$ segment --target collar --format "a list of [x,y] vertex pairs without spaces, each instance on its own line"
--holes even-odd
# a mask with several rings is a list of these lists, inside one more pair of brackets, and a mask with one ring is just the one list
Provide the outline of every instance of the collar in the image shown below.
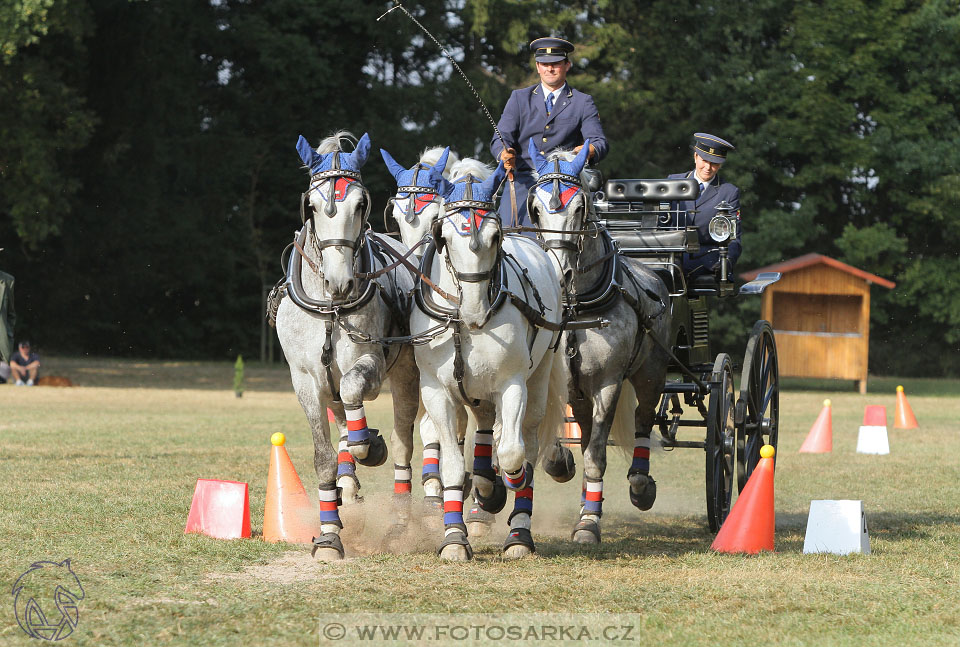
[[541,82],[539,85],[539,89],[543,94],[544,103],[548,94],[552,94],[554,98],[554,104],[556,105],[561,95],[566,91],[568,87],[566,83],[558,89],[552,92],[549,92],[545,85]]

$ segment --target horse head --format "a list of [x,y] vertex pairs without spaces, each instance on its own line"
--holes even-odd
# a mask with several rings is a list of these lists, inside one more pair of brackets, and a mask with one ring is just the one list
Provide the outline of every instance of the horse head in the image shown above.
[[365,133],[357,142],[355,149],[349,153],[342,151],[342,141],[355,139],[350,133],[341,131],[323,140],[315,151],[301,134],[297,143],[297,151],[311,175],[310,185],[303,197],[302,208],[306,227],[308,220],[314,236],[314,249],[319,250],[324,289],[335,299],[345,298],[355,289],[354,256],[361,244],[371,205],[370,194],[361,182],[360,169],[366,161],[371,147],[369,135]]
[[[432,168],[439,167],[444,176],[448,176],[449,167],[457,161],[457,156],[447,149],[436,147],[427,149],[421,154],[419,162],[408,169],[396,162],[389,152],[381,148],[380,152],[389,171],[397,183],[397,195],[388,202],[388,209],[392,206],[391,214],[398,224],[401,238],[405,246],[412,248],[429,233],[431,224],[440,214],[440,200],[429,180],[429,172]],[[419,258],[422,254],[422,248],[414,254]]]
[[444,201],[444,216],[433,223],[432,232],[438,251],[445,252],[452,273],[461,293],[460,315],[468,326],[478,328],[484,324],[489,307],[488,284],[497,271],[503,232],[493,199],[506,174],[502,162],[486,179],[478,182],[471,172],[448,182],[435,167],[430,173],[431,183]]
[[542,231],[537,234],[546,247],[556,250],[566,282],[570,280],[576,264],[576,256],[580,250],[579,240],[586,223],[588,212],[587,194],[583,189],[586,183],[581,175],[587,160],[589,149],[589,139],[585,143],[578,154],[568,151],[555,151],[546,156],[539,152],[532,137],[529,141],[529,154],[536,165],[538,180],[528,194],[528,213],[534,226],[553,231]]

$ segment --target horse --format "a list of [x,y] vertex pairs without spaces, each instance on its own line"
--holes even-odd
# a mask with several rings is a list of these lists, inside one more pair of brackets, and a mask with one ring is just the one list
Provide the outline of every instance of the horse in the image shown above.
[[[503,548],[506,559],[522,558],[536,551],[530,531],[533,493],[533,469],[539,459],[540,436],[554,437],[561,421],[562,398],[552,393],[557,406],[549,407],[553,354],[549,349],[556,337],[561,315],[561,295],[558,268],[535,241],[517,236],[505,236],[492,199],[505,176],[502,162],[486,180],[477,183],[471,175],[452,183],[441,176],[445,154],[429,172],[430,182],[444,201],[444,216],[435,220],[431,228],[433,242],[424,253],[420,272],[441,290],[437,293],[421,280],[415,293],[417,306],[411,313],[411,330],[423,330],[441,321],[449,330],[414,349],[421,377],[421,396],[425,409],[439,431],[444,504],[444,538],[437,551],[442,560],[466,561],[473,555],[463,517],[463,484],[465,465],[457,443],[458,430],[464,427],[468,407],[477,421],[476,445],[484,450],[475,453],[473,482],[478,500],[494,513],[504,506],[507,487],[515,492],[514,508],[509,519],[510,529]],[[493,469],[491,455],[495,441],[500,474]],[[494,435],[494,422],[501,430]]]
[[[441,215],[442,201],[430,182],[429,171],[436,166],[445,150],[441,147],[432,147],[423,151],[418,162],[408,169],[398,163],[388,151],[380,149],[385,165],[397,183],[397,194],[389,200],[387,208],[397,224],[402,241],[419,264],[426,246],[432,239],[430,235],[432,224]],[[429,506],[442,507],[443,495],[439,469],[439,434],[427,415],[420,417],[419,429],[424,449],[424,461],[422,475],[425,503]],[[484,180],[492,174],[493,168],[473,158],[458,159],[454,153],[450,151],[439,168],[444,178],[454,180],[472,175],[475,180]],[[465,517],[469,533],[478,536],[486,536],[496,516],[484,510],[474,500]],[[458,436],[461,447],[465,444],[467,428],[458,429]],[[470,492],[471,476],[467,471],[464,487],[464,493]],[[479,451],[486,452],[488,448],[482,442]],[[486,456],[482,461],[495,460],[495,456]],[[474,454],[478,451],[474,443]],[[482,436],[481,441],[488,440]]]
[[637,260],[619,254],[609,233],[598,222],[582,172],[589,152],[588,141],[578,154],[557,150],[544,157],[531,138],[528,150],[537,167],[537,182],[528,194],[528,213],[545,247],[557,255],[565,282],[565,307],[569,318],[600,314],[618,324],[608,327],[565,331],[559,346],[557,363],[563,370],[569,402],[581,429],[584,470],[580,517],[573,530],[573,540],[579,543],[599,543],[607,442],[612,430],[616,444],[633,455],[628,475],[630,502],[640,510],[650,510],[656,498],[656,483],[649,473],[650,437],[656,408],[666,376],[669,357],[651,336],[666,340],[670,324],[667,288],[657,275]]
[[[397,524],[405,522],[404,511],[410,497],[413,426],[419,404],[419,376],[411,348],[406,345],[384,345],[381,340],[402,335],[407,331],[409,305],[406,301],[413,287],[412,275],[403,269],[388,269],[389,257],[397,257],[405,251],[395,240],[370,232],[367,223],[372,201],[359,173],[370,151],[369,135],[363,134],[352,153],[342,151],[342,141],[353,136],[343,130],[325,139],[315,151],[301,134],[296,148],[311,176],[308,188],[301,198],[302,229],[297,233],[287,267],[283,297],[276,310],[276,331],[290,367],[292,384],[311,427],[314,444],[314,464],[319,482],[321,533],[313,542],[313,556],[324,561],[343,559],[344,549],[339,533],[343,527],[338,510],[341,501],[356,501],[359,484],[353,462],[376,467],[386,462],[387,446],[377,430],[368,428],[363,402],[377,398],[387,375],[391,378],[394,419],[392,450],[394,458]],[[325,408],[330,408],[341,431],[339,451],[333,450]]]

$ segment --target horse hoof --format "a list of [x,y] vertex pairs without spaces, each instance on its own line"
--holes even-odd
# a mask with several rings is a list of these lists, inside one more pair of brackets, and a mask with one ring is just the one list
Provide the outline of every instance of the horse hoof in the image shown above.
[[629,494],[631,503],[641,511],[650,510],[654,504],[656,497],[656,483],[653,478],[645,474],[633,474],[628,477],[630,483]]
[[470,561],[470,557],[466,548],[466,547],[459,545],[449,545],[440,550],[439,558],[443,560],[448,561],[463,562]]
[[484,510],[477,505],[472,505],[468,511],[465,519],[467,526],[469,535],[474,536],[479,538],[487,536],[490,532],[491,527],[496,518],[495,515]]
[[598,524],[592,520],[588,519],[582,519],[575,527],[573,533],[572,538],[575,543],[589,545],[597,545],[601,543],[600,533],[600,529]]
[[475,490],[475,498],[478,506],[488,513],[496,514],[503,510],[506,503],[507,495],[507,490],[504,484],[501,476],[497,475],[493,481],[494,485],[493,491],[490,497],[483,497],[479,490]]
[[490,533],[490,525],[482,522],[467,522],[468,533],[471,537],[480,538],[487,537]]
[[438,550],[438,555],[441,559],[449,561],[470,561],[474,554],[465,534],[458,530],[446,535]]
[[503,553],[505,559],[512,560],[525,558],[535,553],[535,546],[529,529],[523,528],[512,528],[510,531],[504,544]]
[[535,553],[526,546],[516,545],[504,550],[503,554],[504,560],[517,560],[527,558],[532,556]]
[[313,551],[313,556],[315,560],[325,562],[333,562],[342,560],[343,556],[336,550],[331,548],[315,548]]
[[325,562],[338,561],[344,559],[344,549],[339,535],[335,533],[325,533],[313,538],[313,545],[311,554],[314,559]]
[[572,452],[567,448],[562,446],[558,446],[560,457],[558,460],[547,460],[543,462],[543,467],[547,474],[555,481],[561,483],[569,482],[576,474],[576,464]]
[[[388,455],[387,447],[383,438],[379,435],[379,431],[375,429],[370,429],[369,445],[358,445],[350,448],[357,462],[366,467],[377,467],[385,463]],[[353,450],[366,447],[367,451],[363,457],[358,456]]]
[[359,487],[358,483],[355,477],[351,476],[343,476],[337,480],[337,485],[341,491],[341,500],[345,503],[361,502],[362,499],[358,493]]

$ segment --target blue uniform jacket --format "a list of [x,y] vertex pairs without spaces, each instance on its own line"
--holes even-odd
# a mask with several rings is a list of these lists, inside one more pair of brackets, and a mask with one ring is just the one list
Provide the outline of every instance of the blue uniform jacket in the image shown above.
[[[528,141],[533,138],[543,154],[558,148],[572,149],[583,144],[587,138],[597,153],[591,162],[596,163],[604,158],[609,149],[600,121],[598,111],[591,96],[565,85],[548,118],[542,87],[539,83],[533,86],[512,91],[497,126],[508,148],[513,148],[518,154],[515,177],[516,181],[517,212],[519,224],[529,224],[526,215],[526,195],[534,182],[535,166],[529,156]],[[506,188],[498,210],[505,222],[509,222],[511,212],[509,192]],[[490,144],[491,153],[497,161],[504,147],[495,132]]]
[[[517,172],[522,173],[533,173],[536,167],[528,155],[528,139],[534,138],[541,152],[546,153],[557,148],[573,148],[582,144],[588,138],[596,150],[596,155],[591,161],[595,163],[603,159],[609,150],[599,118],[599,114],[591,96],[565,85],[548,119],[541,83],[533,86],[513,91],[503,111],[498,127],[508,147],[512,148],[521,156],[517,161]],[[495,159],[499,159],[503,146],[495,132],[489,148]]]
[[[735,185],[721,180],[718,173],[709,183],[695,201],[681,201],[678,206],[679,210],[695,210],[699,212],[688,218],[687,224],[697,226],[700,248],[700,253],[684,256],[684,269],[689,272],[699,266],[709,269],[720,260],[716,244],[709,235],[708,227],[710,219],[716,214],[716,205],[724,200],[732,205],[739,215],[740,205],[740,191]],[[733,265],[742,252],[741,230],[738,214],[737,234],[734,240],[728,245],[728,257]],[[688,172],[669,175],[670,179],[680,179],[695,178],[693,170]]]

